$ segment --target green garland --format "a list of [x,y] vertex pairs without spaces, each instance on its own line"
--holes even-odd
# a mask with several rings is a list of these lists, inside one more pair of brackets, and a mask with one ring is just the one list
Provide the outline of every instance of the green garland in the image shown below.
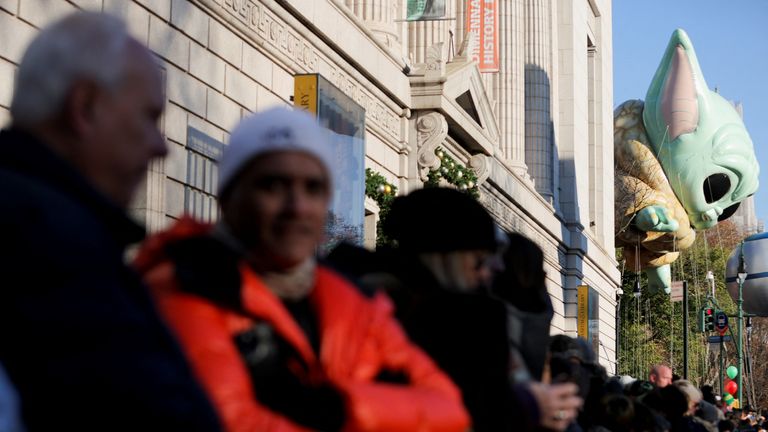
[[443,151],[439,146],[434,152],[440,158],[441,162],[440,168],[429,171],[427,180],[424,185],[427,187],[436,187],[440,186],[441,179],[446,181],[454,186],[461,191],[465,192],[474,198],[479,198],[479,188],[477,184],[477,176],[474,171],[470,168],[465,167],[456,162],[453,158]]
[[377,224],[377,239],[376,244],[379,246],[389,243],[389,239],[383,234],[383,223],[389,211],[397,192],[397,187],[387,181],[385,177],[369,168],[366,168],[366,195],[374,200],[379,207],[379,220]]
[[[477,183],[477,176],[472,169],[462,166],[439,147],[434,151],[441,161],[441,168],[429,171],[425,187],[439,187],[442,179],[454,186],[459,190],[468,194],[474,198],[479,198],[479,189]],[[385,236],[382,229],[384,221],[390,211],[391,205],[397,194],[397,187],[387,181],[385,177],[369,168],[366,168],[365,194],[376,202],[379,207],[379,220],[377,224],[377,246],[389,244],[390,240]]]

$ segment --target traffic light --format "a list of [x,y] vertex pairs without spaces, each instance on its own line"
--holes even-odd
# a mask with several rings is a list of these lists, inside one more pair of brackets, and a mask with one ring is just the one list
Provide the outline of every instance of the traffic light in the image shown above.
[[715,309],[710,307],[706,307],[701,310],[700,323],[700,327],[702,332],[711,332],[715,330]]

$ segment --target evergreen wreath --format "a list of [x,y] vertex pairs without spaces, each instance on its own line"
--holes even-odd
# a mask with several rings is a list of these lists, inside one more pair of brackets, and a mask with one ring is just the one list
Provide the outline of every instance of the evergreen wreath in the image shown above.
[[425,187],[436,187],[440,186],[441,179],[456,187],[459,190],[468,194],[476,199],[479,198],[479,188],[477,184],[477,176],[474,171],[470,168],[465,167],[458,163],[439,147],[435,149],[435,154],[441,159],[441,165],[438,169],[430,170],[428,174],[428,178],[425,183]]

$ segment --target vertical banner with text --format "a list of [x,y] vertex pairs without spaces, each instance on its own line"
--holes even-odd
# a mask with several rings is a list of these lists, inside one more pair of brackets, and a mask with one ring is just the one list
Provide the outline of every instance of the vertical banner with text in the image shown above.
[[475,34],[477,43],[473,45],[472,51],[470,54],[472,59],[478,62],[480,72],[499,72],[499,49],[498,0],[467,0],[466,23],[467,35],[471,32]]
[[599,295],[594,289],[587,285],[579,285],[577,288],[577,335],[587,340],[591,345],[596,355],[598,355],[599,345]]

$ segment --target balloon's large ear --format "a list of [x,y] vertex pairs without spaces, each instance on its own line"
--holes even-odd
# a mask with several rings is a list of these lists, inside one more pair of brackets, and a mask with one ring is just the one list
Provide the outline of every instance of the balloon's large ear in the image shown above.
[[709,92],[698,62],[692,43],[683,29],[677,29],[673,33],[661,62],[655,74],[646,96],[643,118],[649,137],[654,148],[658,152],[662,146],[673,141],[681,135],[695,131],[699,124],[701,111],[705,111]]

